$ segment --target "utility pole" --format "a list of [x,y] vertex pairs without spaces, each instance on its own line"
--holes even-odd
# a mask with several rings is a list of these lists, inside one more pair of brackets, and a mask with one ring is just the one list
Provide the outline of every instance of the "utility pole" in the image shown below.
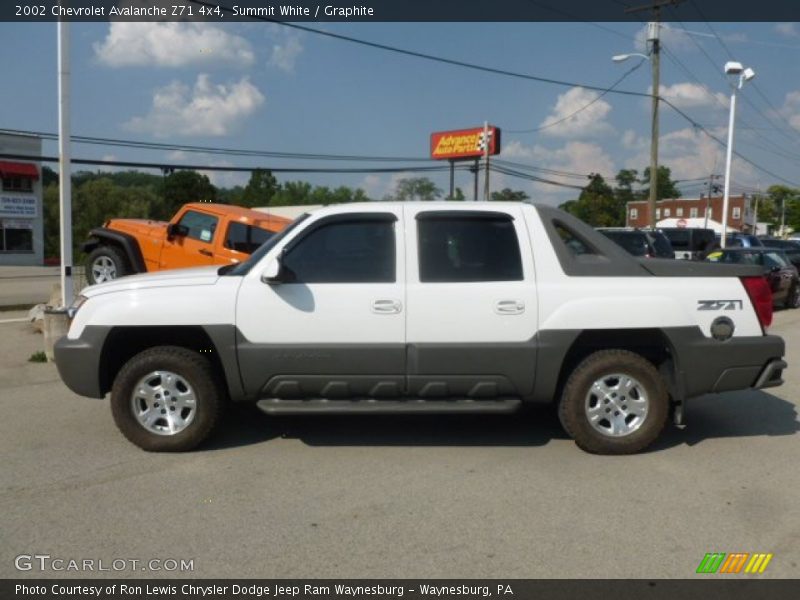
[[708,192],[705,209],[704,216],[704,228],[708,228],[709,213],[711,208],[711,202],[712,194],[716,191],[718,191],[718,186],[714,185],[713,182],[714,179],[719,179],[722,175],[717,175],[712,173],[709,177],[708,188]]
[[647,36],[647,41],[650,45],[650,53],[652,72],[652,106],[651,129],[650,186],[648,202],[649,222],[650,228],[656,228],[656,212],[658,169],[659,105],[660,83],[660,44],[659,35],[661,10],[662,6],[675,6],[685,0],[659,0],[648,5],[628,8],[623,12],[630,14],[646,11],[653,11],[653,21],[648,23]]
[[72,304],[74,297],[72,237],[71,167],[70,142],[70,23],[59,19],[57,32],[58,42],[58,101],[60,189],[60,255],[61,269],[60,278],[62,307],[66,308]]
[[490,173],[489,150],[490,145],[489,138],[489,126],[488,121],[484,121],[484,155],[485,165],[484,188],[484,194],[483,201],[489,201],[489,177]]

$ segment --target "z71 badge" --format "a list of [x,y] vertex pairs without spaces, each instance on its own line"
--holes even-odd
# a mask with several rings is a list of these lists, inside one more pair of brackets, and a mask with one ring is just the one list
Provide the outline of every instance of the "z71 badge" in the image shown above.
[[743,310],[743,304],[742,300],[735,299],[737,300],[698,300],[698,310],[703,311],[736,310]]

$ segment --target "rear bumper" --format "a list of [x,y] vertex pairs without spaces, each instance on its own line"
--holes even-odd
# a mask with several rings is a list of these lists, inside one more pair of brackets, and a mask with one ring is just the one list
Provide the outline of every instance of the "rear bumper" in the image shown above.
[[102,327],[86,327],[81,337],[77,339],[70,339],[65,336],[59,339],[54,346],[55,361],[61,378],[68,388],[78,395],[95,398],[102,398],[106,395],[101,382],[100,364],[103,346],[109,329]]
[[785,343],[781,337],[772,335],[745,337],[734,337],[724,342],[705,337],[698,328],[682,328],[668,332],[673,346],[679,385],[684,399],[706,394],[747,389],[758,389],[777,386],[783,384],[782,371],[788,366],[784,359]]

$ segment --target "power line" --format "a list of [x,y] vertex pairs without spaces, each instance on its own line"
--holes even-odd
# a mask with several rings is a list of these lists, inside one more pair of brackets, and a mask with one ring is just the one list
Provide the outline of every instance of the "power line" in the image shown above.
[[[312,28],[294,23],[282,21],[261,16],[250,16],[251,19],[272,23],[314,34],[373,48],[440,63],[489,73],[566,87],[579,87],[602,92],[605,88],[595,85],[584,84],[501,69],[438,56],[352,37],[327,31]],[[233,9],[229,7],[210,3],[200,0],[188,0],[194,4],[212,8],[218,8],[225,12],[234,13]],[[651,98],[653,94],[623,90],[613,90],[609,93],[631,96]]]
[[567,177],[582,179],[585,179],[589,177],[589,173],[579,173],[560,170],[537,167],[527,164],[509,161],[510,160],[495,158],[493,162],[510,167],[556,175]]
[[[783,128],[776,126],[774,122],[759,109],[746,94],[741,94],[740,97],[766,122],[777,132],[794,144],[798,144],[798,139],[788,134]],[[735,59],[730,49],[715,31],[699,8],[696,3],[692,2],[699,15],[705,20],[705,24],[712,33],[713,37],[719,42],[731,59]],[[719,69],[719,65],[717,65],[702,45],[697,42],[692,36],[689,36],[690,40],[701,52],[713,67],[715,72],[728,84],[728,81]],[[677,20],[678,23],[685,32],[689,33],[685,26],[681,21]],[[757,89],[757,93],[765,98],[764,94]],[[757,88],[757,84],[753,83],[754,90]],[[793,130],[795,129],[787,122],[787,124]],[[767,103],[771,105],[767,99]]]
[[[232,148],[224,148],[136,141],[111,138],[80,136],[72,136],[71,141],[82,144],[125,147],[146,149],[180,151],[195,153],[222,155],[264,157],[288,159],[354,161],[387,162],[430,162],[431,158],[419,157],[401,157],[325,154],[294,153],[263,150],[244,150]],[[58,140],[58,134],[46,132],[42,132],[8,129],[0,129],[0,133],[35,136],[50,140]]]
[[529,174],[499,166],[494,163],[490,163],[490,170],[494,172],[520,178],[527,180],[570,189],[582,190],[584,186],[579,186],[555,181],[539,177]]
[[[772,150],[763,146],[759,146],[746,138],[742,140],[742,143],[747,143],[775,155],[792,160],[800,160],[800,155],[792,155],[790,151],[784,148],[763,134],[756,128],[750,127],[748,121],[740,117],[739,121],[748,131],[752,131],[756,136],[775,148],[777,150]],[[727,105],[722,101],[718,97],[709,87],[698,78],[694,74],[676,55],[664,47],[665,54],[670,61],[683,70],[686,75],[698,85],[699,85],[708,96],[713,99],[723,108],[728,109]]]
[[[667,99],[662,97],[662,101],[691,124],[696,129],[700,131],[723,147],[727,144],[714,135]],[[784,178],[765,168],[746,157],[736,150],[732,150],[733,154],[750,165],[768,175],[786,183],[794,187],[800,187],[800,184]]]
[[599,94],[589,102],[571,113],[558,120],[536,128],[516,130],[505,129],[510,133],[531,133],[540,131],[551,128],[572,118],[585,110],[600,100],[604,96],[611,91],[631,74],[639,68],[646,61],[642,60],[637,64],[626,72],[609,87]]
[[[366,168],[292,168],[259,166],[243,167],[212,165],[192,165],[162,162],[145,162],[72,158],[71,163],[83,165],[161,169],[236,172],[251,172],[257,170],[264,170],[276,173],[391,173],[414,172],[440,172],[449,171],[449,165],[433,166],[417,166]],[[38,162],[58,162],[59,158],[55,156],[40,156],[11,153],[0,153],[0,158],[7,159],[28,160]],[[468,165],[462,166],[456,165],[457,170],[468,170]]]
[[[695,0],[691,0],[692,5],[704,21],[706,26],[720,44],[725,49],[730,59],[735,60],[735,57],[729,47],[715,30],[698,5]],[[757,82],[753,82],[751,85],[756,92],[772,111],[776,115],[788,126],[793,130],[795,130],[794,126],[779,112],[768,98],[762,91]],[[797,144],[797,139],[787,135],[786,137]],[[776,128],[779,132],[784,133],[783,128]]]

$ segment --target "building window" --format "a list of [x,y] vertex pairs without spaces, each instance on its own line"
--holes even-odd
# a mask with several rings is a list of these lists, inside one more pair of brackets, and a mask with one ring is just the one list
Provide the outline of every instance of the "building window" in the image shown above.
[[656,210],[656,218],[659,219],[661,218],[661,210],[662,209],[658,208]]
[[3,191],[31,192],[33,188],[33,179],[26,177],[7,177],[2,180]]
[[693,207],[691,208],[690,209],[690,218],[696,218],[698,215],[698,209],[697,207]]
[[638,209],[636,208],[631,208],[630,211],[630,219],[634,220],[637,219],[638,219]]
[[684,212],[682,207],[678,207],[677,209],[676,207],[676,216],[678,217],[682,217]]
[[741,211],[740,207],[737,206],[732,208],[732,218],[735,219],[739,219],[741,216]]
[[33,222],[26,220],[15,220],[5,219],[0,221],[0,252],[9,253],[33,253]]
[[664,214],[665,218],[667,218],[671,216],[671,209],[669,208],[665,208],[664,210]]

